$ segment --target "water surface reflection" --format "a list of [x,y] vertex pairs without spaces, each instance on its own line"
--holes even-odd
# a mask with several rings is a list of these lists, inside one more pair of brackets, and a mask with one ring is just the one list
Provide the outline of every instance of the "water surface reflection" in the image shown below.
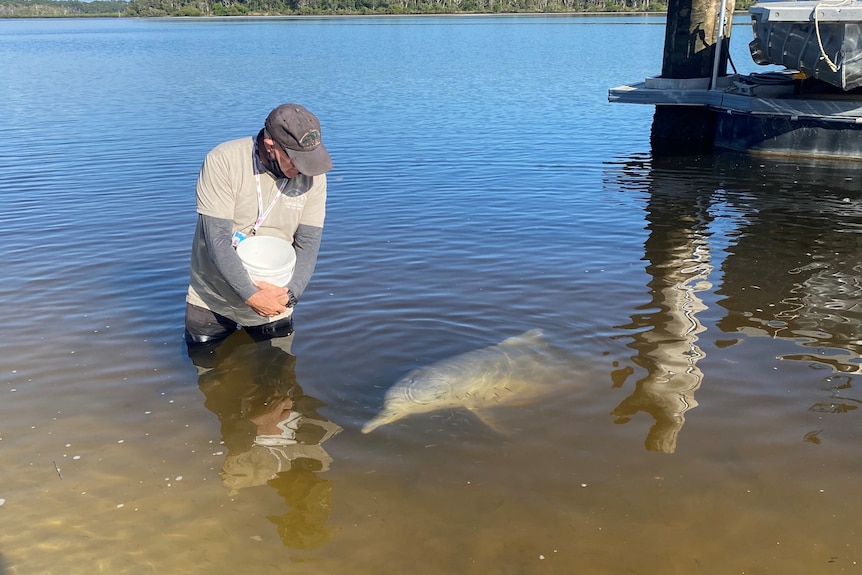
[[[650,298],[620,329],[631,331],[629,347],[637,352],[630,360],[645,373],[636,382],[634,391],[612,411],[617,423],[627,423],[636,412],[645,411],[656,420],[645,441],[648,450],[674,453],[685,412],[699,405],[693,396],[706,378],[698,363],[707,356],[698,342],[709,325],[715,325],[710,340],[719,354],[750,336],[783,340],[805,349],[778,354],[777,359],[798,361],[830,370],[821,387],[830,396],[809,408],[816,412],[839,413],[855,410],[860,399],[843,397],[853,385],[851,378],[835,374],[859,373],[862,344],[862,252],[859,248],[862,226],[862,171],[850,166],[820,162],[807,164],[729,154],[710,157],[634,158],[613,172],[610,184],[649,192],[646,210],[648,237],[643,246]],[[621,387],[636,369],[626,364],[611,373],[614,387]],[[817,443],[818,432],[808,432],[805,440]],[[722,317],[715,317],[718,308],[725,310]]]
[[[706,330],[697,315],[707,308],[697,294],[712,288],[710,277],[712,270],[707,220],[698,208],[698,202],[661,202],[656,195],[672,188],[661,186],[652,190],[650,207],[656,203],[669,209],[647,209],[649,237],[645,245],[646,270],[650,277],[648,285],[652,299],[641,314],[633,315],[631,323],[621,328],[636,331],[630,346],[638,352],[633,361],[647,371],[647,375],[639,380],[633,393],[621,402],[613,411],[617,423],[626,423],[636,412],[645,411],[656,420],[649,432],[645,444],[648,450],[672,453],[676,450],[677,436],[685,422],[684,413],[697,406],[694,395],[704,377],[697,363],[705,354],[697,344],[699,334]],[[620,377],[613,377],[614,385],[622,385]]]
[[338,530],[328,523],[332,505],[333,482],[320,476],[329,469],[332,458],[321,445],[341,431],[341,427],[322,416],[318,411],[325,404],[303,392],[296,378],[296,357],[290,353],[292,336],[259,342],[252,340],[244,331],[238,331],[215,349],[202,354],[190,353],[199,373],[198,386],[205,396],[205,406],[217,416],[220,422],[222,441],[227,450],[220,475],[223,484],[235,497],[243,490],[268,485],[284,499],[286,511],[266,517],[275,526],[284,545],[299,549],[313,549],[326,544]]

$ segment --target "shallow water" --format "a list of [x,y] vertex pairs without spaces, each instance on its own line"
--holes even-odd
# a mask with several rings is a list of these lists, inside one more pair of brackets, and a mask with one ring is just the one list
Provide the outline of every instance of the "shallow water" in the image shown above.
[[[0,573],[424,573],[513,574],[552,573],[819,573],[858,571],[860,439],[860,227],[862,219],[861,167],[723,156],[662,161],[649,156],[650,107],[607,104],[607,88],[659,72],[664,18],[641,17],[357,18],[353,19],[0,21],[0,199],[5,276],[0,301],[6,328],[0,335]],[[200,373],[185,355],[181,332],[197,169],[206,151],[221,140],[255,133],[268,110],[284,100],[299,100],[322,117],[325,140],[335,160],[324,243],[315,275],[296,313],[295,362],[276,349],[235,338],[220,351],[213,369]],[[496,414],[506,432],[493,432],[465,410],[447,410],[409,417],[364,436],[359,428],[381,408],[385,390],[411,369],[489,345],[536,327],[577,362],[563,394]],[[250,448],[247,406],[265,386],[293,390],[296,409],[308,415],[307,445],[282,449]],[[742,69],[749,31],[737,23],[734,62]]]

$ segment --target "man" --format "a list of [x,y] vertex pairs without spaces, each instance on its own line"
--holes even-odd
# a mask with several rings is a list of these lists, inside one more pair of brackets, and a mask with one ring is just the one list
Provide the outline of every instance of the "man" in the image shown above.
[[[201,168],[196,187],[198,220],[192,247],[190,281],[186,299],[185,336],[190,351],[201,344],[211,347],[242,327],[257,341],[286,337],[293,333],[292,311],[307,285],[315,267],[324,223],[326,195],[326,172],[332,168],[331,159],[321,140],[320,124],[317,117],[299,104],[284,104],[271,111],[257,136],[222,143],[208,153]],[[275,236],[291,242],[296,252],[295,272],[285,287],[252,281],[235,251],[236,244],[253,235]]]

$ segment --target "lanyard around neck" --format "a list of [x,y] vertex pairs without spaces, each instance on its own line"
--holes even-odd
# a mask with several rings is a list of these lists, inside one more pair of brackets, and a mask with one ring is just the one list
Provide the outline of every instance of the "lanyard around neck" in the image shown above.
[[263,209],[262,190],[259,170],[257,167],[257,145],[255,144],[253,153],[255,162],[255,177],[258,207],[258,217],[251,231],[252,235],[255,235],[257,231],[275,206],[289,181],[289,178],[284,178],[282,182],[279,186],[275,196],[267,208]]

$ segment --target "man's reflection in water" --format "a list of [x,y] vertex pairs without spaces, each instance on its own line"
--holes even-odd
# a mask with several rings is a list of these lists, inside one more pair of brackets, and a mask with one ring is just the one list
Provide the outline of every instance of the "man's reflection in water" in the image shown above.
[[293,336],[256,342],[244,332],[238,331],[216,347],[207,346],[189,347],[189,355],[199,372],[199,387],[206,397],[205,406],[218,416],[227,453],[221,472],[221,480],[234,496],[242,489],[268,484],[282,496],[290,510],[284,515],[267,517],[275,525],[285,546],[303,549],[320,547],[329,541],[338,529],[326,524],[331,510],[332,483],[317,476],[328,469],[332,459],[321,444],[341,431],[341,427],[321,416],[317,411],[323,403],[303,393],[297,382],[295,370],[296,358],[290,352]]

